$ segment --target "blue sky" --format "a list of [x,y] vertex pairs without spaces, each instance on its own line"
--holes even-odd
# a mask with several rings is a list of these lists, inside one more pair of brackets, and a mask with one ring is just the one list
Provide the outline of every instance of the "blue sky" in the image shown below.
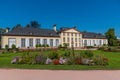
[[0,0],[0,27],[4,28],[8,27],[7,26],[12,28],[14,26],[17,24],[22,24],[20,25],[24,26],[29,23],[29,22],[34,20],[38,21],[41,25],[42,28],[52,28],[53,24],[57,23],[57,29],[64,26],[65,27],[70,27],[77,26],[77,30],[78,29],[81,31],[87,31],[100,33],[104,33],[110,28],[115,28],[116,32],[116,35],[120,37],[120,1],[118,0]]

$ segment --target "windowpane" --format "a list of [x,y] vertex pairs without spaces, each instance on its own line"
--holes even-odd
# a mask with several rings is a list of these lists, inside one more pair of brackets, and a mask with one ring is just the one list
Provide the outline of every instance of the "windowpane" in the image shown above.
[[25,38],[22,38],[21,41],[21,47],[25,47]]
[[43,44],[47,44],[47,39],[43,39]]
[[29,46],[32,47],[33,47],[33,39],[31,37],[29,40]]
[[36,39],[36,44],[40,44],[40,39]]
[[50,46],[53,47],[53,39],[50,39]]
[[69,42],[69,38],[67,38],[67,42]]
[[56,46],[59,46],[59,41],[60,40],[56,39]]
[[65,38],[63,38],[63,42],[65,42]]

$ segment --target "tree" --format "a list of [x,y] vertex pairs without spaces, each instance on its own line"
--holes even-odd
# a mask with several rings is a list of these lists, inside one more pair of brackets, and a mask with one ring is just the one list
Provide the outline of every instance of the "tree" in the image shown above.
[[22,27],[21,24],[18,24],[12,28],[12,30],[16,28],[21,28]]
[[42,26],[36,21],[31,21],[30,24],[31,27],[36,28],[38,28]]
[[115,36],[115,32],[114,28],[110,28],[105,34],[105,35],[108,39],[108,45],[111,46],[117,46],[118,45],[117,41],[117,37]]
[[3,34],[5,31],[5,29],[1,28],[0,29],[0,34]]
[[30,24],[27,24],[26,26],[27,28],[31,27]]
[[0,29],[0,49],[1,47],[1,36],[4,32],[5,34],[5,29],[1,28]]

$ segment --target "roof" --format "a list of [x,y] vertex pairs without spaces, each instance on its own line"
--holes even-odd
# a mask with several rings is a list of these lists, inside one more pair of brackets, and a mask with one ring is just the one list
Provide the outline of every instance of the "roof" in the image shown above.
[[59,34],[56,34],[58,33],[53,30],[48,29],[34,28],[30,27],[26,27],[22,28],[24,27],[18,27],[20,28],[16,28],[12,30],[7,33],[2,34],[8,36],[35,36],[48,37],[59,37]]
[[94,39],[92,38],[97,39],[106,39],[106,37],[100,33],[87,32],[85,31],[83,32],[82,33],[82,38],[91,38]]
[[76,27],[71,28],[63,27],[61,28],[60,29],[58,32],[59,33],[72,29],[73,29],[81,33],[80,31],[76,29]]

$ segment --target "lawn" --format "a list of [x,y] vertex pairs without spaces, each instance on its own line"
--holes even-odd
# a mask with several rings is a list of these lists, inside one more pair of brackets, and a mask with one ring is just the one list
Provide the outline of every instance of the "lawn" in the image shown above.
[[[32,65],[26,64],[11,64],[11,60],[16,56],[19,56],[24,54],[22,53],[8,53],[0,54],[0,68],[10,68],[25,69],[43,69],[58,70],[111,70],[109,69],[113,70],[117,70],[120,69],[120,52],[106,52],[98,50],[92,52],[94,52],[94,55],[101,54],[102,54],[109,59],[109,65],[105,66],[96,66],[80,65],[46,65],[36,64]],[[48,55],[49,53],[49,51],[45,51],[41,54]],[[82,52],[78,50],[74,52],[77,53],[75,54]],[[33,54],[37,54],[39,52],[30,52]],[[65,51],[59,51],[59,53],[63,53]]]

